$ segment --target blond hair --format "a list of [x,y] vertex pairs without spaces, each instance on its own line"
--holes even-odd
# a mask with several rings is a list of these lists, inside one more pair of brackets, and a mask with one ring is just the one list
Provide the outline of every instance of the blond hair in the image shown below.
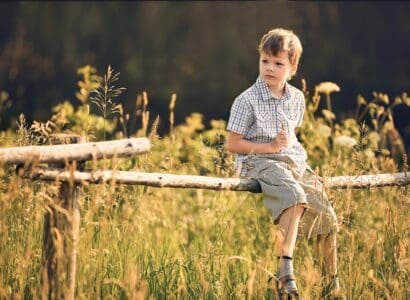
[[270,53],[274,55],[281,51],[287,51],[289,56],[289,60],[292,65],[298,65],[301,55],[303,50],[302,45],[299,39],[293,32],[293,31],[281,28],[276,28],[269,31],[265,34],[263,36],[258,47],[259,53],[263,52]]

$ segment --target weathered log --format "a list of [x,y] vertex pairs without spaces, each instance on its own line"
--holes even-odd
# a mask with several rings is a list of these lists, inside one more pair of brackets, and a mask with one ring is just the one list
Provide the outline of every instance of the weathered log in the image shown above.
[[0,162],[7,164],[26,164],[33,161],[42,163],[43,162],[60,162],[77,160],[78,161],[82,161],[96,159],[116,157],[125,157],[144,153],[150,150],[150,141],[146,138],[132,138],[127,139],[99,142],[93,142],[78,144],[48,145],[4,148],[0,149]]
[[[66,182],[62,182],[56,195],[47,205],[47,209],[44,214],[43,233],[43,241],[40,279],[42,299],[75,299],[75,291],[77,260],[77,247],[79,235],[80,221],[80,214],[78,200],[80,191],[78,183]],[[84,141],[80,136],[74,136],[63,135],[53,137],[52,143],[80,143]],[[50,167],[61,168],[65,166],[65,162],[58,162],[49,164]],[[74,170],[80,168],[75,160],[67,166]]]
[[338,176],[325,178],[324,182],[327,187],[334,189],[355,188],[357,189],[374,187],[395,186],[404,186],[410,184],[410,173],[401,173],[396,173],[374,174],[351,176]]
[[158,173],[153,173],[126,171],[99,170],[88,172],[82,172],[78,171],[70,172],[64,170],[52,169],[34,169],[31,173],[30,178],[36,179],[52,181],[56,180],[61,181],[71,181],[77,183],[85,182],[94,183],[114,182],[118,184],[141,185],[156,187],[189,188],[193,188],[219,190],[224,190],[247,191],[260,192],[259,184],[255,181],[236,178],[222,178],[201,176],[189,175],[181,175]]
[[[204,176],[184,175],[178,175],[162,173],[151,173],[128,171],[99,170],[88,172],[82,172],[78,171],[70,172],[62,170],[39,169],[32,171],[31,176],[32,179],[48,180],[71,181],[78,183],[84,182],[95,183],[109,182],[113,181],[118,184],[143,185],[155,187],[192,188],[219,190],[246,191],[257,193],[261,192],[259,183],[255,180],[249,179],[208,177]],[[402,173],[396,173],[394,174],[382,174],[351,176],[342,176],[325,178],[324,182],[326,187],[332,189],[355,188],[384,187],[382,186],[401,186],[410,184],[410,174]]]

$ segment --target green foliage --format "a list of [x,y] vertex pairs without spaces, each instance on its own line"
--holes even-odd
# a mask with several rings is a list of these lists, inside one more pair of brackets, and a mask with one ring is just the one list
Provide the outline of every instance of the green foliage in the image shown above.
[[[169,298],[206,299],[275,299],[269,277],[276,268],[276,260],[273,249],[273,237],[276,230],[264,208],[260,195],[241,192],[159,188],[105,184],[82,186],[80,199],[81,217],[76,285],[76,299],[118,298],[123,299],[165,299]],[[406,299],[409,295],[407,284],[409,280],[409,199],[407,186],[360,190],[328,191],[341,225],[339,237],[339,274],[348,299]],[[332,116],[331,106],[324,114],[318,107],[321,100],[318,92],[310,93],[306,91],[306,116],[298,134],[308,153],[310,162],[323,176],[346,175],[407,170],[407,163],[400,165],[393,156],[393,146],[383,141],[395,130],[390,101],[359,99],[361,118],[347,118],[339,122]],[[19,298],[40,298],[40,268],[43,216],[59,184],[23,180],[9,167],[0,165],[0,299]],[[172,126],[171,132],[161,137],[157,135],[158,117],[150,120],[148,96],[145,92],[137,97],[138,107],[137,115],[141,118],[141,127],[130,136],[148,136],[152,143],[152,151],[148,154],[126,159],[103,161],[97,165],[86,165],[89,169],[107,167],[116,169],[227,177],[232,176],[233,156],[224,150],[226,120],[212,120],[209,125],[204,123],[202,113],[189,114],[183,123]],[[60,132],[72,132],[100,139],[104,138],[103,132],[109,132],[113,137],[122,135],[115,123],[90,113],[88,107],[91,81],[85,79],[92,69],[82,69],[83,84],[77,97],[82,103],[77,109],[67,100],[51,109],[53,114],[48,122],[27,124],[23,115],[19,119],[17,132],[9,130],[0,133],[2,145],[26,145]],[[319,299],[324,282],[321,272],[320,259],[315,257],[311,241],[301,239],[297,246],[295,260],[296,275],[304,299]],[[408,97],[403,95],[395,105],[407,105]],[[174,109],[176,97],[171,96],[170,114]]]
[[[299,136],[308,153],[310,164],[315,167],[331,165],[329,176],[351,173],[358,171],[367,172],[394,172],[405,163],[404,158],[406,154],[403,140],[395,127],[393,116],[393,108],[398,105],[406,104],[406,94],[402,94],[403,100],[398,97],[393,103],[389,104],[388,95],[373,92],[374,100],[367,102],[362,96],[358,96],[358,104],[355,118],[347,118],[339,123],[334,123],[335,117],[334,113],[330,110],[331,93],[339,90],[338,86],[330,82],[325,82],[317,86],[313,95],[306,91],[307,104],[304,122],[299,130]],[[321,98],[319,93],[326,94],[327,109],[319,110]]]
[[90,95],[92,92],[100,87],[101,77],[96,74],[96,69],[89,65],[84,66],[84,67],[77,69],[77,75],[83,75],[83,80],[78,81],[78,86],[80,89],[76,94],[77,99],[83,104],[87,103],[89,100]]
[[[111,137],[117,125],[117,119],[108,120],[109,116],[121,111],[122,107],[114,103],[113,99],[121,94],[124,88],[117,88],[112,84],[118,79],[119,73],[115,74],[109,65],[107,73],[102,80],[96,73],[95,68],[87,65],[78,69],[77,74],[83,77],[78,83],[79,90],[76,94],[77,99],[81,102],[80,106],[76,107],[68,100],[58,104],[50,110],[53,114],[48,122],[41,122],[35,121],[29,127],[26,123],[24,115],[21,115],[17,123],[18,139],[17,145],[44,144],[49,142],[51,135],[61,133],[69,133],[84,136],[89,140],[94,139],[101,140],[105,140],[107,132]],[[90,113],[90,108],[89,101],[96,104],[101,111],[102,116],[98,116],[94,114]],[[91,93],[95,93],[95,96],[90,98]]]
[[6,110],[11,106],[11,101],[7,92],[5,91],[0,91],[0,114]]
[[[185,2],[183,6],[157,1],[136,1],[126,4],[120,1],[99,3],[94,1],[83,3],[55,2],[50,4],[8,1],[0,10],[3,34],[0,46],[0,88],[9,91],[15,106],[23,108],[28,119],[48,119],[48,111],[43,108],[54,106],[61,100],[54,96],[57,88],[59,95],[72,88],[72,71],[79,66],[91,63],[95,66],[104,66],[115,58],[115,66],[125,74],[123,80],[131,96],[140,92],[139,82],[149,91],[155,91],[157,106],[166,113],[169,91],[176,91],[181,97],[178,111],[181,116],[198,110],[207,115],[216,113],[214,108],[218,107],[219,117],[228,113],[231,100],[255,78],[257,58],[256,45],[265,31],[274,26],[284,26],[295,31],[300,37],[305,50],[301,64],[304,77],[315,83],[326,73],[331,78],[341,78],[341,83],[349,82],[350,88],[342,90],[348,100],[354,100],[354,90],[369,90],[374,87],[388,87],[391,94],[408,88],[410,74],[404,66],[410,45],[405,42],[409,29],[409,10],[406,1],[392,5],[386,1],[376,6],[365,2],[350,5],[349,1],[319,1],[316,6],[306,2],[295,5],[285,2],[272,2],[234,1],[216,5],[212,2]],[[342,107],[343,112],[348,111],[354,101],[346,101]],[[388,53],[388,62],[381,70],[380,62]],[[384,36],[389,39],[380,44],[380,36]],[[62,37],[62,42],[56,42],[56,37]],[[385,18],[391,22],[380,22]]]
[[99,140],[104,139],[106,133],[113,133],[116,126],[116,121],[110,121],[101,116],[98,116],[90,113],[88,104],[84,104],[75,109],[69,101],[66,101],[53,108],[54,114],[52,118],[58,120],[57,124],[60,125],[57,131],[62,132],[65,130],[69,130],[70,132],[85,136]]

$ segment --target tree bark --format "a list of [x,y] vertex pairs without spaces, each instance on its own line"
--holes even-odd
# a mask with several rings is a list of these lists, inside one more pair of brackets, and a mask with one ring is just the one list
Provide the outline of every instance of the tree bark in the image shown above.
[[45,146],[38,146],[16,147],[4,148],[0,149],[0,162],[7,164],[30,164],[34,162],[61,162],[77,160],[81,161],[105,158],[130,156],[144,153],[150,150],[150,141],[146,138],[132,138],[127,139],[99,142],[94,142],[78,144],[51,145]]
[[[82,172],[78,171],[70,172],[62,170],[53,170],[39,169],[33,170],[30,176],[34,179],[50,180],[73,181],[77,183],[86,182],[92,183],[111,182],[113,181],[118,184],[143,185],[155,187],[190,188],[195,188],[217,190],[247,191],[256,193],[261,192],[260,185],[256,180],[235,178],[222,178],[201,176],[185,175],[179,175],[160,173],[151,173],[127,171],[122,171],[102,170],[87,172]],[[361,188],[410,185],[410,174],[404,173],[394,173],[392,174],[382,174],[351,176],[342,176],[325,178],[324,183],[325,187],[330,189]]]

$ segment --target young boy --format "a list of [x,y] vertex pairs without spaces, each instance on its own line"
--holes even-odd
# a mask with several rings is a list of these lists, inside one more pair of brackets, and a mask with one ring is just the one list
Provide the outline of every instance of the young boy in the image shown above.
[[302,92],[287,82],[296,72],[302,49],[299,38],[291,31],[279,28],[268,31],[262,38],[259,47],[259,75],[255,84],[239,95],[233,103],[227,128],[228,132],[226,144],[227,150],[236,154],[236,167],[241,176],[246,176],[258,180],[264,195],[264,204],[271,214],[274,223],[278,225],[278,232],[276,240],[276,253],[278,258],[277,287],[280,298],[297,298],[299,294],[294,276],[292,260],[298,229],[309,237],[315,235],[324,255],[325,271],[333,294],[340,293],[339,281],[337,275],[336,234],[338,230],[336,215],[324,191],[321,183],[306,162],[307,154],[295,135],[295,128],[301,125],[305,107],[305,100]]

